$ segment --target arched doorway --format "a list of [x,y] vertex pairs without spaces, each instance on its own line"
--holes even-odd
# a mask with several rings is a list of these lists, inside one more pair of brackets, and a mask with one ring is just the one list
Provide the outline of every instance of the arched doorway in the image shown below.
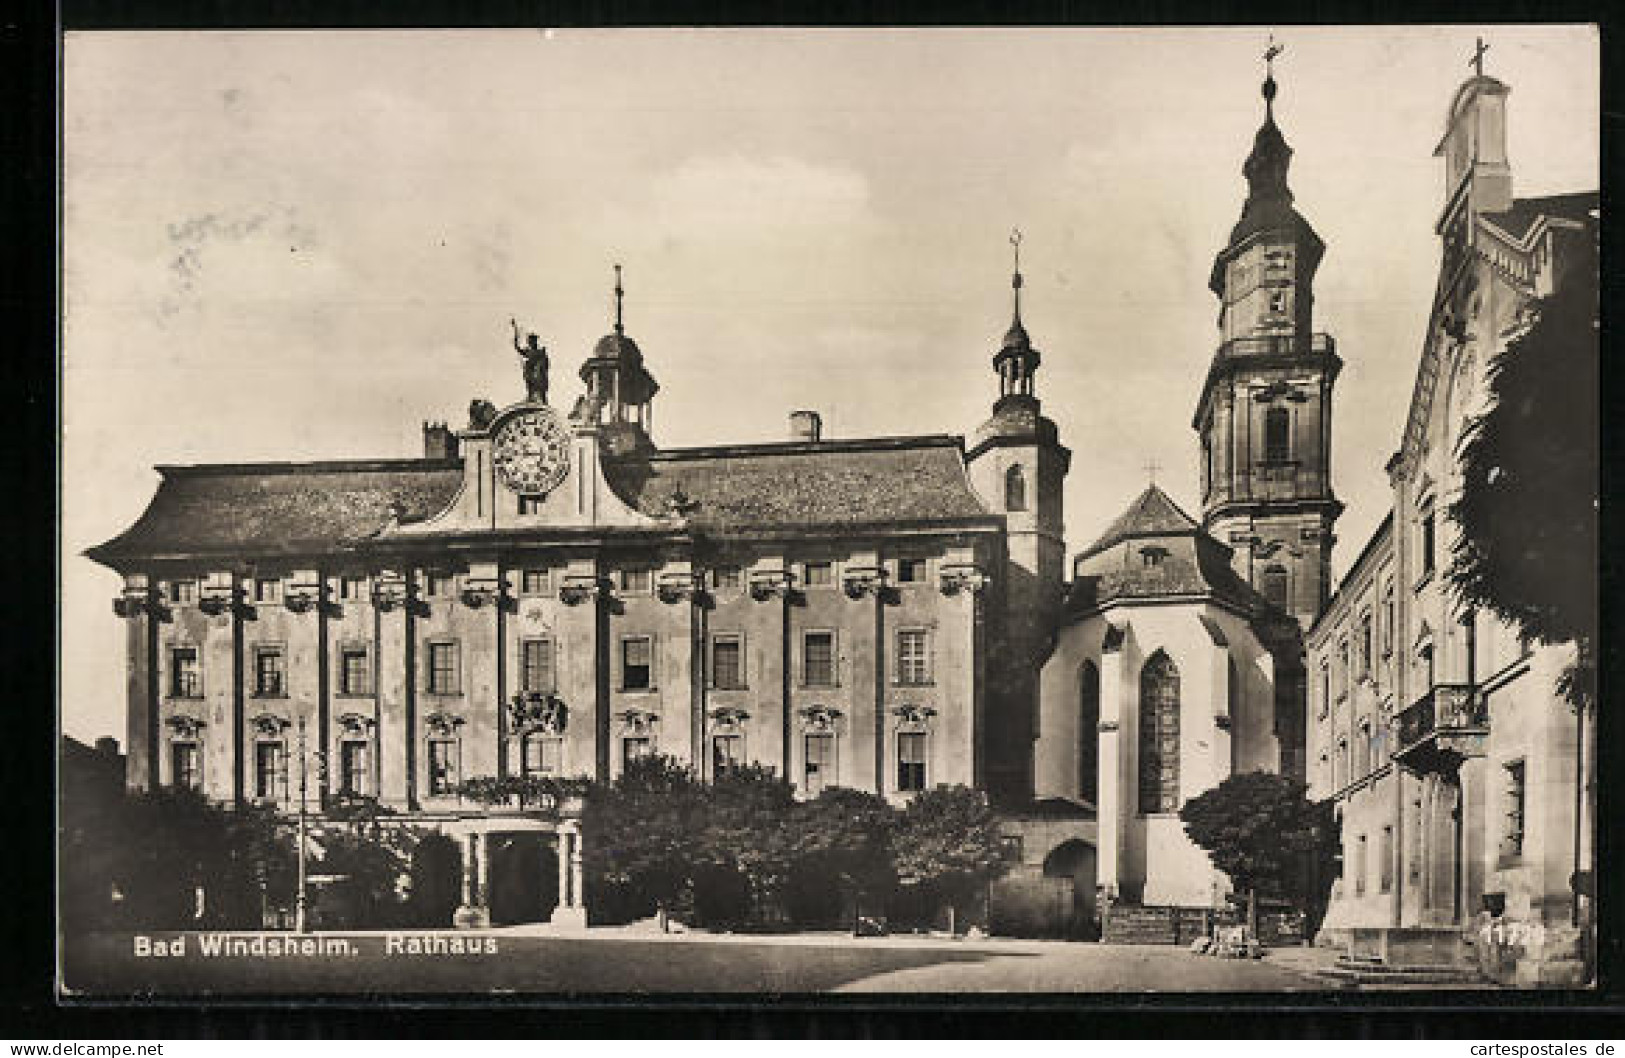
[[491,922],[494,926],[547,921],[558,900],[558,875],[556,847],[552,835],[539,832],[527,831],[506,833],[496,832],[488,834],[490,865],[489,905]]
[[457,843],[445,834],[431,832],[421,838],[412,852],[410,871],[410,889],[406,912],[407,926],[442,927],[449,923],[459,903],[459,888],[462,869],[461,856]]
[[[1058,909],[1062,935],[1069,939],[1098,939],[1099,930],[1095,915],[1096,865],[1096,848],[1082,839],[1073,838],[1061,843],[1046,856],[1042,868],[1044,878],[1070,883],[1069,906]],[[1066,886],[1060,892],[1066,894]]]

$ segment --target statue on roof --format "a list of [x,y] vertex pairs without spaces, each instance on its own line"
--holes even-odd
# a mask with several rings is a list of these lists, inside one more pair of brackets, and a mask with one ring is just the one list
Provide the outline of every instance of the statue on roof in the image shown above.
[[527,389],[527,400],[546,405],[549,385],[548,377],[549,363],[546,347],[539,344],[538,335],[529,332],[525,344],[521,345],[520,332],[515,319],[509,318],[513,329],[513,340],[515,349],[524,359],[523,373]]

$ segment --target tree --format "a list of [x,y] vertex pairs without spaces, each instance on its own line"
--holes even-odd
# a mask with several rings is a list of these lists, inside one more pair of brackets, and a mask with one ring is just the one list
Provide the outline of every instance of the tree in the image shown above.
[[900,887],[910,895],[931,897],[948,905],[951,929],[958,909],[985,891],[985,885],[1005,867],[993,814],[984,793],[962,786],[938,787],[914,795],[899,819],[892,839],[893,861]]
[[728,922],[777,917],[782,911],[782,895],[792,870],[792,838],[787,824],[795,802],[791,789],[770,769],[755,764],[728,769],[704,789],[702,823],[694,841],[695,886],[713,891],[696,893],[696,904],[704,904],[709,917]]
[[622,909],[629,917],[675,906],[691,880],[696,860],[695,834],[703,819],[703,791],[690,770],[672,757],[652,756],[630,761],[617,780],[594,787],[586,797],[583,822],[585,870],[589,877],[589,890],[600,893],[599,902],[610,917],[618,917],[612,907],[618,897],[626,906]]
[[105,928],[111,925],[152,929],[216,926],[259,927],[265,908],[291,905],[296,871],[292,838],[270,809],[258,805],[229,810],[190,790],[166,788],[159,791],[124,794],[83,803],[74,790],[63,791],[63,858],[65,927],[71,930]]
[[1330,865],[1340,842],[1330,803],[1310,801],[1304,784],[1284,775],[1256,771],[1232,775],[1216,786],[1185,802],[1179,814],[1189,837],[1208,853],[1215,866],[1229,877],[1237,891],[1281,898],[1308,913],[1319,899],[1317,879],[1331,877]]
[[838,915],[843,895],[851,899],[853,915],[857,915],[863,896],[891,889],[896,883],[891,844],[898,819],[898,812],[883,798],[870,792],[837,787],[825,790],[818,798],[795,805],[787,822],[792,862],[791,915],[803,921],[827,922]]
[[1594,655],[1598,602],[1598,506],[1600,451],[1598,276],[1594,232],[1585,232],[1565,243],[1554,293],[1534,304],[1535,321],[1494,358],[1488,369],[1488,411],[1468,423],[1459,455],[1463,487],[1448,511],[1461,532],[1447,576],[1464,604],[1489,611],[1541,643],[1576,642],[1578,658],[1564,675],[1562,690],[1576,704],[1594,700]]

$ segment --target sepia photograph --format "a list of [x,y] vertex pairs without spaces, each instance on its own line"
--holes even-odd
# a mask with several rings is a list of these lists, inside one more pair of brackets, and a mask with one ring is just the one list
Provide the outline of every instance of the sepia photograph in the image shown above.
[[789,995],[1418,995],[1447,1002],[1596,988],[1600,35],[1593,24],[1080,28],[69,31],[62,36],[57,991],[61,1001]]

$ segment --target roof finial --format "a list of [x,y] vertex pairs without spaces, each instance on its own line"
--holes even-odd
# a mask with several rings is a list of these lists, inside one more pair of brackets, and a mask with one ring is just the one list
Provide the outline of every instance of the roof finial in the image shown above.
[[1277,92],[1277,84],[1273,77],[1273,60],[1284,51],[1284,46],[1276,43],[1272,32],[1269,37],[1269,43],[1263,57],[1266,63],[1266,77],[1262,87],[1262,94],[1266,102],[1267,113],[1272,116],[1273,101]]
[[1014,266],[1012,281],[1012,286],[1014,298],[1014,317],[1016,321],[1020,322],[1020,293],[1023,283],[1020,267],[1020,247],[1023,237],[1018,227],[1013,229],[1009,240],[1013,248]]
[[621,280],[622,266],[618,262],[613,266],[616,276],[616,282],[614,292],[616,301],[614,329],[617,335],[623,334],[623,301],[624,293]]
[[1484,77],[1483,64],[1484,56],[1490,47],[1483,40],[1481,36],[1476,38],[1474,54],[1467,64],[1475,68],[1475,76]]
[[1163,467],[1153,458],[1146,463],[1144,468],[1147,472],[1149,484],[1155,485],[1157,472]]

